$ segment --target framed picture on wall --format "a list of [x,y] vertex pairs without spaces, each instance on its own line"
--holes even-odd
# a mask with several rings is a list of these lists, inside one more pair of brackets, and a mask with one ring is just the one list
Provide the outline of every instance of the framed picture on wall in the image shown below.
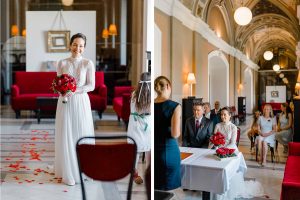
[[47,50],[49,51],[47,52],[65,52],[69,51],[70,35],[70,31],[64,30],[66,31],[48,31],[47,37],[48,43],[47,41],[48,46]]
[[278,98],[279,96],[279,92],[277,91],[271,91],[271,97],[274,98]]

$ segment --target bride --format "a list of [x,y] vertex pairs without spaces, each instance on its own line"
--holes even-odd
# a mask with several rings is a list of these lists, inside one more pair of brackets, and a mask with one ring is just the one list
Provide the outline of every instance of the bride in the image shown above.
[[[230,190],[225,193],[221,195],[216,195],[216,198],[220,200],[240,198],[250,198],[264,195],[263,187],[262,186],[259,182],[255,181],[245,181],[243,172],[239,171],[235,177],[231,180],[230,185]],[[225,107],[221,109],[221,121],[223,122],[218,123],[215,128],[214,133],[220,132],[221,133],[225,136],[225,147],[232,148],[236,149],[236,153],[238,153],[239,152],[236,144],[237,134],[237,128],[230,120],[231,116],[230,111],[228,107]],[[209,148],[213,148],[213,144],[209,144]]]

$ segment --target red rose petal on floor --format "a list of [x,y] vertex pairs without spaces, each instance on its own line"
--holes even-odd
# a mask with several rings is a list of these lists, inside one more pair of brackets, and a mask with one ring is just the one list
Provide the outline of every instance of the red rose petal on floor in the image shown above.
[[5,160],[12,160],[10,158],[6,158]]
[[69,192],[67,190],[63,190],[63,192]]
[[38,184],[42,184],[44,183],[40,183]]
[[17,183],[22,184],[24,182],[19,182]]

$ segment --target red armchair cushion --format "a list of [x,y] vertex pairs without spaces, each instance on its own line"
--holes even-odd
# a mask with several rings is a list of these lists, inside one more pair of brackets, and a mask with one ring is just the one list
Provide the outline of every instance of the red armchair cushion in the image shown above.
[[113,108],[119,118],[121,118],[126,124],[129,120],[130,112],[130,105],[131,93],[133,90],[134,89],[130,86],[116,86],[114,92],[113,104]]
[[299,155],[300,149],[300,143],[298,143],[292,142],[294,143],[289,143],[289,153],[285,168],[283,181],[282,184],[281,199],[283,200],[287,199],[292,200],[300,199],[300,175],[298,167],[300,163],[300,153]]
[[290,142],[289,145],[289,156],[292,155],[296,156],[300,156],[300,143],[298,142]]

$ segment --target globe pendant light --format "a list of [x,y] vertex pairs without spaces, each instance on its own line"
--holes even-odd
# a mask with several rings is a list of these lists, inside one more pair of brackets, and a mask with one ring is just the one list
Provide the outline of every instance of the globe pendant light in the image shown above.
[[280,78],[284,78],[284,74],[282,73],[280,73],[279,76]]
[[274,64],[276,65],[273,65],[273,70],[276,72],[280,70],[280,66],[278,64]]
[[267,60],[271,60],[273,57],[273,53],[272,52],[268,50],[269,51],[265,51],[263,55],[264,59]]
[[234,17],[234,21],[235,19],[236,23],[242,26],[244,26],[248,24],[249,24],[252,19],[252,13],[250,9],[246,7],[244,7],[242,6],[235,10]]

